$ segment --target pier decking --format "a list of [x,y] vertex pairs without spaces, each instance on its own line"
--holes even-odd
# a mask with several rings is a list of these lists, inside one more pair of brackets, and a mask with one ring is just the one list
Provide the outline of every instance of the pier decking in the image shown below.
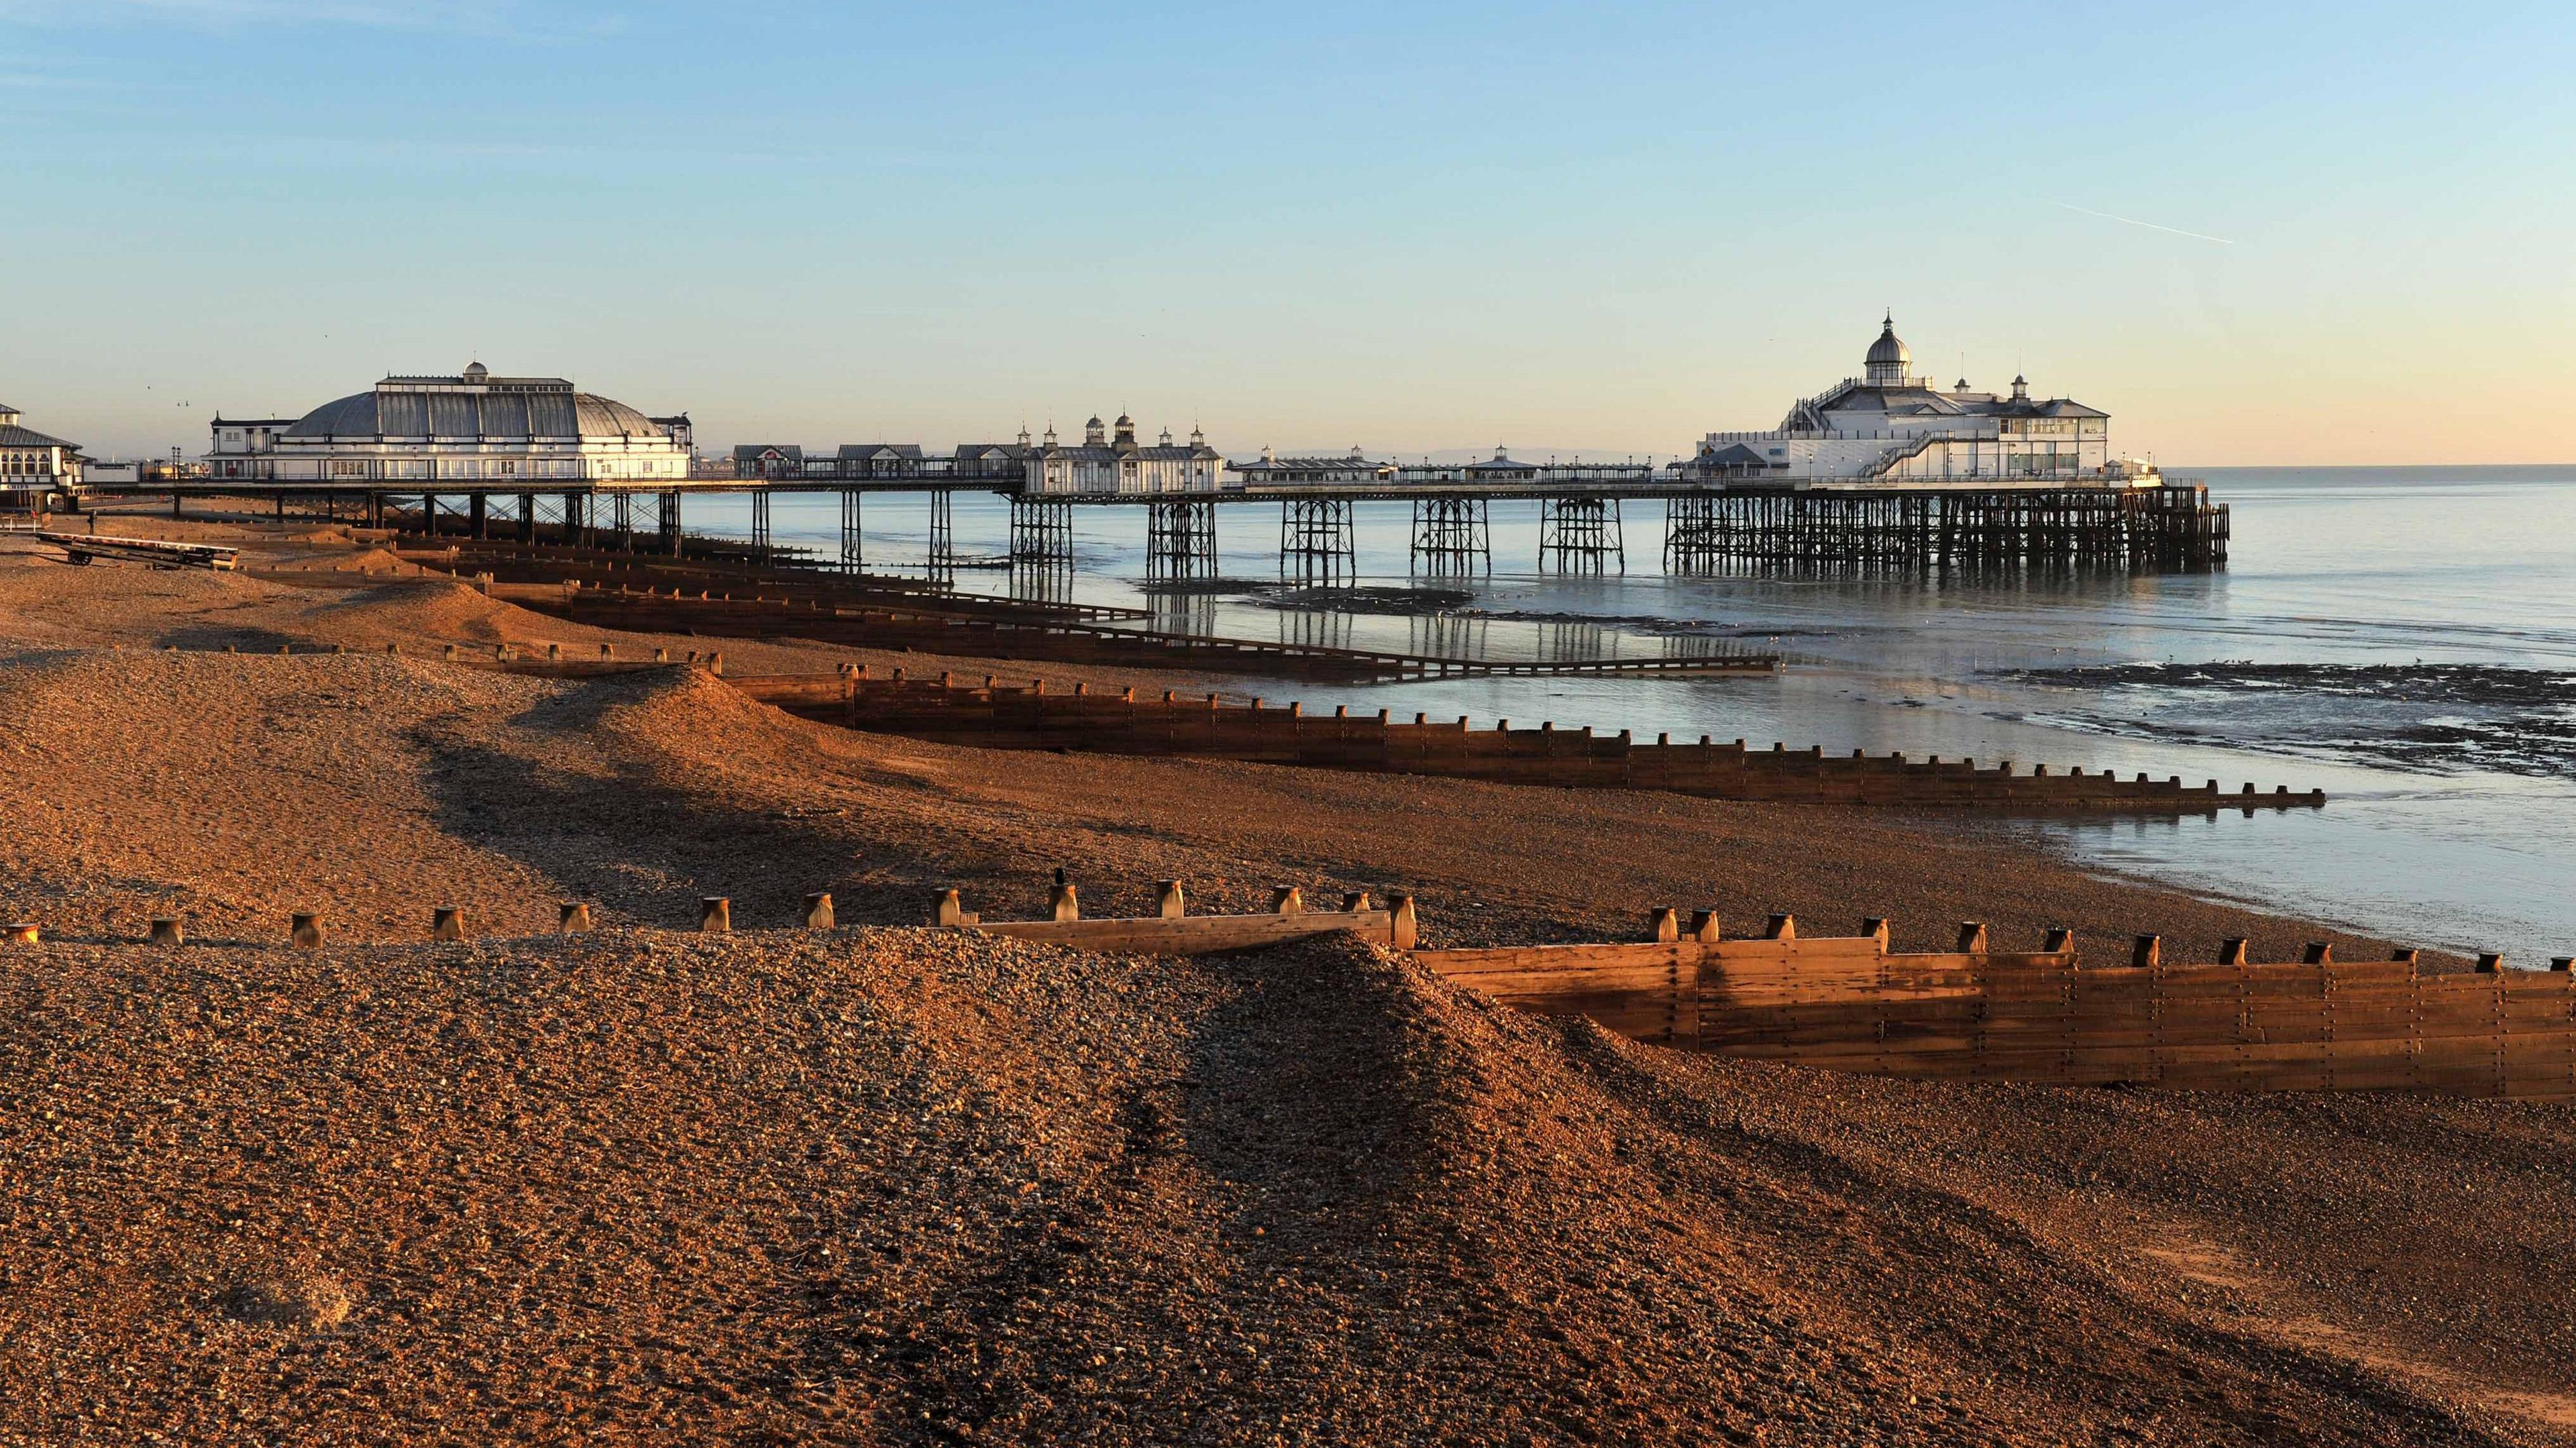
[[838,495],[841,515],[837,566],[863,568],[864,501],[870,494],[928,494],[933,504],[925,542],[930,574],[943,577],[959,567],[948,503],[957,490],[990,492],[1010,501],[1010,561],[1044,568],[1071,569],[1073,509],[1142,508],[1148,576],[1189,581],[1215,577],[1219,511],[1253,504],[1277,508],[1280,576],[1331,582],[1350,575],[1356,555],[1354,505],[1372,502],[1411,503],[1410,569],[1420,575],[1491,573],[1489,510],[1495,501],[1534,501],[1542,512],[1537,571],[1576,574],[1624,572],[1627,562],[1625,505],[1652,502],[1663,511],[1662,562],[1669,573],[2075,569],[2134,572],[2202,572],[2226,565],[2230,512],[2195,481],[2146,486],[1928,487],[1718,486],[1638,469],[1590,469],[1520,481],[1417,481],[1230,489],[1203,493],[1072,493],[1031,491],[1011,478],[971,478],[923,467],[877,475],[693,480],[686,484],[591,482],[552,485],[466,480],[396,487],[289,484],[124,485],[101,495],[168,495],[175,515],[191,500],[248,499],[302,508],[435,537],[549,539],[624,552],[683,552],[683,501],[691,494],[744,494],[750,499],[750,548],[759,557],[774,554],[770,500],[779,495]]

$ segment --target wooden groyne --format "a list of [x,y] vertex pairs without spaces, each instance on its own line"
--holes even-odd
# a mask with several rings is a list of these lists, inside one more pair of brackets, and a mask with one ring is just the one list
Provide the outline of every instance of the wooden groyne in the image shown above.
[[[1266,912],[1193,916],[1181,880],[1157,881],[1152,916],[1084,917],[1076,886],[1057,874],[1044,919],[989,921],[966,909],[958,888],[932,892],[921,923],[1085,950],[1166,957],[1255,950],[1341,933],[1403,953],[1445,980],[1536,1015],[1588,1018],[1630,1040],[1673,1049],[1884,1076],[2058,1086],[2119,1085],[2214,1091],[2410,1091],[2470,1097],[2576,1101],[2576,959],[2558,957],[2547,971],[2519,970],[2483,954],[2472,971],[2428,972],[2408,949],[2385,961],[2339,961],[2328,942],[2309,943],[2300,962],[2251,963],[2242,940],[2224,942],[2217,963],[2166,963],[2159,936],[2134,936],[2118,965],[2089,964],[2071,931],[2053,929],[2034,951],[1996,951],[1983,924],[1962,922],[1949,951],[1894,952],[1888,921],[1868,919],[1857,937],[1806,937],[1790,915],[1771,915],[1757,937],[1725,938],[1714,912],[1653,911],[1643,941],[1422,950],[1414,896],[1346,892],[1337,907],[1308,908],[1299,886],[1274,887]],[[830,893],[814,892],[768,928],[827,930],[839,927]],[[325,911],[313,907],[288,915],[285,943],[312,950],[331,939]],[[460,906],[431,909],[424,940],[448,945],[475,938]],[[738,927],[729,897],[698,899],[694,932],[727,934]],[[152,919],[146,946],[182,950],[191,940],[177,917]],[[566,900],[557,909],[563,936],[595,929],[592,904]],[[44,944],[38,922],[0,925],[0,949]]]
[[1763,654],[1529,661],[1460,658],[1143,630],[1060,616],[1044,609],[1014,615],[1005,601],[981,600],[971,609],[940,602],[917,605],[843,604],[820,594],[746,583],[735,587],[585,586],[577,581],[514,584],[485,579],[479,582],[489,595],[571,622],[620,631],[755,639],[796,639],[854,647],[1085,665],[1358,681],[1511,675],[1719,676],[1768,675],[1780,667],[1777,655]]
[[2168,814],[2323,805],[2323,791],[2222,792],[2217,781],[2189,787],[2179,777],[2122,779],[2109,773],[1932,759],[1748,748],[1745,741],[1645,742],[1582,728],[1472,727],[1468,720],[1399,722],[1387,713],[1310,715],[1299,706],[1164,693],[1160,698],[1003,682],[994,678],[876,676],[862,667],[838,676],[747,677],[729,681],[748,695],[798,715],[865,730],[986,748],[1079,750],[1112,754],[1226,759],[1361,772],[1413,774],[1554,787],[1655,790],[1713,798],[1877,805],[1976,806],[2028,810],[2110,810]]
[[2342,962],[2321,942],[2300,963],[2247,963],[2241,942],[2230,942],[2220,964],[2164,964],[2156,937],[2138,937],[2120,965],[2088,966],[2069,932],[2056,931],[2038,952],[1991,951],[1982,925],[1964,924],[1953,952],[1891,953],[1884,921],[1855,938],[1801,938],[1789,916],[1773,916],[1761,939],[1723,939],[1705,914],[1686,928],[1662,911],[1655,939],[1643,943],[1422,951],[1415,958],[1445,978],[1536,1014],[1585,1016],[1627,1038],[1675,1048],[1876,1075],[2057,1085],[2135,1084],[2177,1089],[2242,1091],[2411,1090],[2465,1096],[2576,1100],[2576,974],[2562,957],[2547,971],[2513,969],[2486,955],[2473,973],[2428,973],[2409,950],[2388,961]]
[[761,596],[806,604],[895,606],[909,611],[1018,619],[1043,618],[1103,622],[1142,622],[1152,617],[1148,610],[1045,598],[1003,598],[961,593],[943,583],[859,572],[828,572],[713,557],[646,555],[571,546],[494,541],[456,541],[437,546],[408,548],[398,554],[404,561],[469,579],[487,577],[497,584],[573,584],[614,593],[693,597],[703,594]]
[[[1650,790],[1729,800],[1924,807],[1980,807],[2018,812],[2103,811],[2167,815],[2323,807],[2321,789],[2223,792],[2216,780],[2189,787],[2179,779],[2067,770],[1889,755],[1827,755],[1822,749],[1750,748],[1745,740],[1637,743],[1629,731],[1606,736],[1589,729],[1475,727],[1470,720],[1397,722],[1388,712],[1308,714],[1301,705],[1192,695],[1049,689],[1043,679],[1012,685],[990,675],[975,683],[953,674],[876,677],[867,666],[846,666],[839,675],[742,676],[724,680],[742,694],[788,713],[849,728],[973,747],[1217,759],[1369,773],[1410,774],[1546,787]],[[540,677],[584,680],[674,668],[701,669],[723,678],[720,651],[675,661],[661,648],[650,661],[617,658],[609,645],[587,658],[550,643],[540,655],[509,644],[461,647],[442,645],[443,661]]]

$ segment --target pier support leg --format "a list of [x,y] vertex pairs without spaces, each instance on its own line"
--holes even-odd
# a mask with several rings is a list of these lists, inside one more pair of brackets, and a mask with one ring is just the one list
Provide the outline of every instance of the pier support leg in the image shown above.
[[631,553],[635,550],[630,497],[621,491],[613,496],[612,510],[615,545],[618,550]]
[[844,574],[857,574],[863,570],[862,522],[863,518],[862,495],[857,489],[842,489],[839,494],[839,544],[838,567]]
[[475,540],[485,540],[488,535],[488,494],[478,491],[469,495],[469,536]]
[[1181,582],[1213,581],[1218,575],[1214,500],[1155,502],[1148,504],[1147,559],[1149,580]]
[[1663,563],[1665,573],[1677,576],[1707,576],[1720,572],[1724,554],[1724,533],[1719,512],[1719,497],[1704,493],[1676,496],[1666,500]]
[[662,551],[675,559],[683,556],[684,542],[680,493],[676,491],[664,491],[658,495],[657,526]]
[[523,493],[518,496],[519,521],[518,526],[519,541],[530,544],[537,542],[537,523],[536,494]]
[[1488,502],[1483,498],[1442,498],[1420,498],[1414,502],[1409,571],[1417,575],[1460,577],[1491,574]]
[[1618,499],[1557,497],[1541,499],[1539,566],[1541,572],[1597,575],[1613,571],[1624,574],[1624,540]]
[[766,488],[751,495],[751,515],[752,548],[756,561],[765,566],[772,560],[771,494]]
[[1336,584],[1355,576],[1355,553],[1350,502],[1345,499],[1325,498],[1283,500],[1279,565],[1281,578],[1312,584]]
[[953,527],[952,490],[936,489],[929,496],[929,532],[926,555],[926,573],[931,581],[941,583],[953,582],[955,572],[955,559]]
[[1070,524],[1072,503],[1060,498],[1016,496],[1012,500],[1010,556],[1014,564],[1033,563],[1066,568],[1071,567]]

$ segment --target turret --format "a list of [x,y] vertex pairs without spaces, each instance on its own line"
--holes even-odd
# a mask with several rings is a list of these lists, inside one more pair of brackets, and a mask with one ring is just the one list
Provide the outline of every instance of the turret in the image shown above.
[[1882,334],[1869,348],[1865,358],[1864,381],[1870,386],[1895,387],[1906,385],[1911,352],[1894,333],[1891,312],[1884,318]]

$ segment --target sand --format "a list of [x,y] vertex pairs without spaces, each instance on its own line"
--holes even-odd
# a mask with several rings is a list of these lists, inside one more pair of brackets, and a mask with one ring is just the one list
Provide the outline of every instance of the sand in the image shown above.
[[2569,1136],[2563,1111],[2488,1103],[2271,1101],[1905,1084],[1681,1057],[1502,1010],[1353,942],[1212,962],[1129,962],[920,930],[287,950],[52,947],[7,955],[0,971],[0,1437],[26,1441],[314,1442],[2545,1443],[2566,1397]]
[[[296,590],[251,577],[0,566],[0,914],[42,921],[48,944],[0,949],[0,1443],[2541,1443],[2574,1441],[2576,1114],[2564,1107],[2380,1097],[2246,1097],[1899,1082],[1677,1055],[1509,1012],[1354,941],[1214,961],[1129,961],[905,927],[947,883],[993,915],[1035,915],[1060,864],[1097,914],[1144,908],[1153,878],[1184,877],[1205,907],[1254,908],[1273,884],[1416,890],[1434,942],[1580,938],[1634,930],[1648,904],[1715,905],[1733,922],[1785,907],[1828,929],[1870,912],[1922,944],[1975,915],[2007,941],[2065,922],[2093,941],[2153,927],[2194,947],[2247,933],[2266,954],[2320,932],[1964,839],[1939,820],[1196,763],[970,751],[855,734],[782,716],[690,671],[583,682],[531,680],[405,654],[154,652],[175,632],[309,644],[537,624],[448,584]],[[738,926],[784,925],[810,889],[832,889],[849,930],[681,934],[703,893],[732,896]],[[550,939],[556,900],[596,901],[601,934]],[[477,942],[426,944],[430,908],[461,903]],[[327,949],[284,949],[287,911],[321,912]],[[197,945],[134,944],[154,914],[181,915]]]

